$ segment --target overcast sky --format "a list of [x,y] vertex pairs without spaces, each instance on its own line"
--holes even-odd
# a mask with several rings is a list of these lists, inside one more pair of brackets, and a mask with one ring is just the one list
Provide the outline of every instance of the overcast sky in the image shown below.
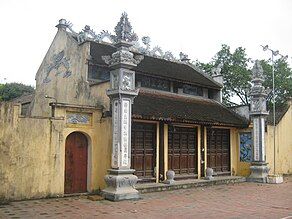
[[230,45],[232,50],[240,46],[247,48],[247,54],[252,58],[268,58],[269,54],[261,49],[260,44],[269,44],[271,48],[277,49],[284,55],[289,55],[289,63],[292,64],[292,0],[198,0],[147,0],[143,1],[135,0],[83,0],[73,1],[49,0],[45,1],[33,0],[0,0],[0,82],[20,82],[35,85],[34,77],[57,31],[55,27],[61,17],[73,22],[74,31],[79,32],[86,24],[91,26],[97,34],[102,30],[108,30],[112,32],[123,11],[127,12],[134,31],[141,37],[146,35],[151,37],[151,46],[159,45],[164,51],[171,50],[178,58],[178,53],[182,51],[188,54],[190,58],[206,62],[210,60],[221,47],[221,43]]

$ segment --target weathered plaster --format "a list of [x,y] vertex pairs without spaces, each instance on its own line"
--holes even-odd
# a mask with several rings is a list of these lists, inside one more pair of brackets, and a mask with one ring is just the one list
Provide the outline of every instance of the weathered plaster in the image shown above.
[[[32,108],[32,116],[51,116],[51,109],[49,106],[50,102],[68,103],[75,104],[96,105],[96,100],[90,93],[89,83],[87,81],[87,67],[88,69],[87,61],[89,57],[90,43],[88,42],[81,45],[78,45],[77,41],[68,33],[61,29],[59,29],[51,45],[40,66],[36,75],[36,86],[35,99]],[[56,56],[61,53],[64,54],[64,58],[69,66],[69,71],[63,64],[54,68],[51,68],[52,64],[56,62]],[[68,70],[71,74],[64,77],[64,75]],[[46,95],[53,98],[45,98]]]
[[[281,120],[276,126],[276,173],[281,174],[292,174],[292,134],[291,136],[292,130],[292,106],[290,103],[290,107]],[[274,173],[274,145],[273,130],[273,126],[269,125],[267,127],[268,132],[265,133],[266,137],[267,162],[269,163],[269,167],[271,168],[270,173]]]
[[105,82],[95,85],[91,86],[91,95],[95,97],[97,101],[98,104],[104,107],[104,110],[107,111],[110,109],[110,100],[106,93],[106,92],[110,87],[110,82]]
[[[84,133],[88,137],[89,147],[88,172],[88,191],[93,192],[97,191],[105,187],[105,183],[103,178],[110,166],[111,144],[111,118],[101,118],[102,114],[100,110],[94,110],[70,108],[66,107],[56,108],[56,118],[44,117],[24,117],[20,116],[20,106],[9,103],[1,103],[0,108],[0,181],[0,199],[12,200],[16,200],[54,196],[63,196],[64,192],[65,149],[65,145],[66,137],[71,133],[77,131]],[[92,121],[89,125],[77,124],[66,124],[66,111],[71,112],[88,113],[92,113]]]

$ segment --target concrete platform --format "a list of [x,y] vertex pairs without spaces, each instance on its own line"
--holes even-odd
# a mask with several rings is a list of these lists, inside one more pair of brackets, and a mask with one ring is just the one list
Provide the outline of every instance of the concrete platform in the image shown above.
[[137,184],[135,188],[141,193],[159,192],[163,191],[167,191],[181,189],[185,189],[197,187],[210,186],[214,185],[231,184],[237,183],[246,182],[246,178],[245,177],[235,176],[218,176],[220,177],[215,177],[211,180],[197,179],[181,180],[177,181],[176,180],[174,184],[154,183],[145,183]]

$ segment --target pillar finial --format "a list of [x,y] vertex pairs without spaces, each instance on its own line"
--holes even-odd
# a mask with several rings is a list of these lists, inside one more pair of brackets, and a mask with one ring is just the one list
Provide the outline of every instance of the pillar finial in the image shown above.
[[256,80],[264,81],[263,70],[262,66],[259,60],[256,60],[254,65],[252,69],[252,82]]
[[115,28],[116,37],[116,41],[118,42],[120,41],[133,42],[138,40],[137,34],[132,31],[132,26],[130,22],[129,21],[128,16],[126,12],[123,12],[121,16],[120,20],[117,24]]

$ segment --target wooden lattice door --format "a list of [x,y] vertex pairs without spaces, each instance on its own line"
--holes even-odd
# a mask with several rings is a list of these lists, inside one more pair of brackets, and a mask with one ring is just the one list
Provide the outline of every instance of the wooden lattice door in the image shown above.
[[173,170],[176,174],[176,179],[181,178],[185,178],[194,177],[197,173],[197,128],[190,128],[173,126],[169,126],[168,137],[168,169]]
[[208,128],[207,131],[207,166],[213,168],[214,171],[218,174],[229,174],[230,172],[230,130],[228,129],[214,128]]
[[135,169],[135,175],[137,175],[140,181],[155,181],[156,152],[156,124],[150,123],[133,122],[132,126],[131,143],[131,168]]

